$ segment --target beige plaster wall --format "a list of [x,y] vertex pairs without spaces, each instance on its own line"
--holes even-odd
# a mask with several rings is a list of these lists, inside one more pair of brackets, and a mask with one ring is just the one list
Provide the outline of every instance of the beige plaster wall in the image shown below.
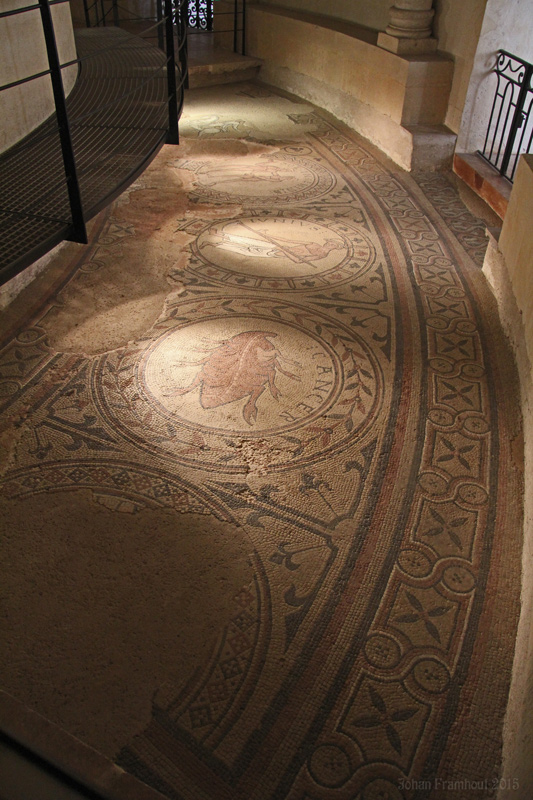
[[533,156],[523,156],[520,160],[507,212],[498,244],[492,241],[485,260],[484,271],[492,285],[499,305],[501,319],[515,351],[520,381],[525,453],[524,482],[524,545],[522,561],[522,604],[511,687],[504,730],[503,773],[499,800],[529,800],[533,795],[533,667],[533,336],[533,228],[531,224],[531,209],[533,205]]
[[357,23],[361,25],[379,30],[384,30],[388,23],[389,9],[394,0],[326,0],[281,0],[259,0],[261,4],[273,6],[275,5],[290,9],[321,14]]
[[455,0],[435,0],[434,34],[438,41],[438,50],[452,56],[455,63],[453,81],[445,124],[457,134],[460,129],[462,116],[475,57],[478,40],[482,26],[487,0],[463,0],[459,3]]
[[[49,68],[40,18],[40,12],[36,10],[0,19],[0,85],[7,84]],[[55,110],[49,76],[45,76],[28,83],[0,92],[0,152],[10,147],[44,121]],[[69,3],[52,6],[52,14],[60,59],[63,63],[76,57]],[[72,89],[77,75],[77,67],[73,66],[63,71],[64,86],[67,93]],[[25,0],[2,0],[2,12],[29,5]]]
[[[384,30],[388,22],[389,7],[393,4],[393,0],[276,0],[257,0],[266,6],[278,6],[299,11],[316,13],[343,20],[354,22],[364,26],[378,30]],[[139,16],[155,16],[155,0],[122,0],[120,5]],[[77,24],[84,24],[84,17],[82,0],[70,0],[73,18]],[[219,0],[215,0],[214,5],[215,15],[220,4]],[[229,6],[233,9],[233,0]],[[105,5],[109,5],[108,0]]]

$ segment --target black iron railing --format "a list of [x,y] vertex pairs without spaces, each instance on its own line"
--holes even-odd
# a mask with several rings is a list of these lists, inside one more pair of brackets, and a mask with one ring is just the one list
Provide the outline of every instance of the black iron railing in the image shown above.
[[93,27],[106,26],[108,23],[117,26],[119,25],[119,8],[118,3],[114,0],[110,3],[105,3],[104,0],[93,0],[93,3],[88,0],[83,0],[85,20],[87,27]]
[[155,0],[155,16],[136,16],[129,7],[121,5],[117,0],[83,0],[84,14],[87,27],[104,27],[111,25],[128,29],[137,23],[140,27],[143,37],[156,34],[158,47],[162,50],[171,43],[166,37],[164,23],[166,19],[167,3],[170,18],[174,27],[174,40],[173,50],[176,62],[179,66],[180,82],[178,88],[178,118],[181,114],[184,98],[183,90],[188,88],[187,11],[190,0]]
[[[180,69],[176,77],[175,33],[172,0],[161,0],[162,17],[153,27],[162,43],[162,50],[139,38],[114,28],[96,39],[77,36],[78,58],[60,64],[50,7],[69,0],[38,0],[30,5],[0,13],[0,18],[39,10],[48,60],[48,68],[0,87],[0,91],[12,89],[28,82],[48,76],[52,85],[55,113],[25,138],[0,155],[0,284],[12,277],[64,239],[85,243],[87,238],[85,223],[129,185],[164,143],[179,143],[178,123],[187,73]],[[61,72],[77,64],[78,78],[71,94],[66,99]]]
[[188,0],[187,23],[189,28],[209,31],[213,31],[213,0]]
[[246,47],[246,0],[233,0],[233,4],[228,0],[225,5],[232,9],[224,12],[216,8],[214,4],[218,0],[187,0],[188,11],[187,16],[187,25],[189,29],[189,34],[213,32],[218,33],[233,33],[233,52],[245,55]]
[[512,182],[520,154],[533,152],[533,65],[507,51],[499,50],[493,73],[496,78],[496,88],[483,150],[478,152],[503,176]]
[[[229,33],[233,35],[233,51],[245,55],[246,40],[246,0],[226,0],[225,6],[231,10],[223,11],[213,4],[220,0],[172,0],[173,16],[176,28],[180,33],[180,62],[186,73],[186,34],[198,34],[214,32],[218,34]],[[110,25],[121,26],[161,19],[163,14],[162,9],[163,0],[155,0],[155,17],[143,17],[135,16],[127,5],[123,5],[116,0],[83,0],[85,20],[87,27],[100,27]],[[218,22],[215,26],[215,18]]]

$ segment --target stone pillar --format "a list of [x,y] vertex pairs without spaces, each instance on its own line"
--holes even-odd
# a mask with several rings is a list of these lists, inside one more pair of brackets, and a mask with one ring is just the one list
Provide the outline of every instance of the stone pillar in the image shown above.
[[400,54],[408,54],[427,53],[435,51],[437,47],[437,40],[433,38],[431,24],[435,12],[432,6],[434,0],[394,0],[394,5],[390,8],[388,25],[385,32],[380,33],[378,37],[378,45],[392,52]]

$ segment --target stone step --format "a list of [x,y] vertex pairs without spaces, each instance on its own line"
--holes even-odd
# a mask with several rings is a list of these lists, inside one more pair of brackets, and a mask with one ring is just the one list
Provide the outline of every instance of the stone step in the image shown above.
[[210,53],[208,58],[196,56],[193,52],[189,57],[189,88],[195,88],[250,80],[256,77],[262,63],[260,59],[240,55],[221,48],[215,48]]
[[119,767],[102,754],[73,736],[59,726],[37,713],[9,694],[0,689],[0,770],[2,781],[0,789],[2,800],[90,800],[97,797],[103,800],[166,800],[163,795]]
[[417,125],[407,125],[403,126],[412,140],[411,170],[443,170],[451,168],[457,137],[450,129],[443,125],[433,125],[419,124]]

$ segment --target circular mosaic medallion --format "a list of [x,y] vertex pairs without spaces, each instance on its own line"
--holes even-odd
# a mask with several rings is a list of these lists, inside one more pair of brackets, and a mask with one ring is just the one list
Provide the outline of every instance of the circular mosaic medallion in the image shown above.
[[32,344],[42,339],[46,334],[44,329],[40,327],[35,326],[26,329],[19,332],[16,338],[19,343],[23,344]]
[[260,216],[215,222],[201,233],[196,242],[190,266],[193,271],[215,281],[231,285],[278,290],[295,289],[303,290],[340,283],[354,278],[374,262],[375,250],[366,236],[355,226],[323,219],[302,219]]
[[264,155],[227,160],[218,166],[212,164],[200,166],[196,173],[196,184],[191,194],[198,197],[204,202],[229,202],[250,205],[277,203],[277,205],[316,199],[329,193],[335,185],[335,177],[331,172],[315,160],[287,154]]
[[445,569],[443,576],[443,580],[446,586],[453,591],[460,593],[469,593],[476,586],[476,579],[470,570],[460,565],[454,565]]
[[367,641],[364,646],[365,654],[370,664],[380,669],[390,669],[394,667],[399,663],[401,656],[400,646],[392,637],[382,634],[373,634]]
[[413,676],[419,687],[428,692],[438,694],[446,690],[449,684],[450,676],[447,667],[438,660],[429,658],[418,661],[413,670]]
[[443,494],[447,491],[447,483],[445,479],[433,472],[424,472],[419,477],[419,484],[423,490],[423,491],[432,496]]
[[19,382],[11,380],[0,381],[0,397],[9,397],[16,394],[20,390],[21,386]]
[[431,368],[438,372],[446,374],[453,372],[455,368],[454,366],[454,362],[448,359],[442,358],[435,358],[428,361]]
[[149,351],[141,365],[139,376],[145,390],[169,419],[197,429],[237,433],[274,433],[308,424],[331,406],[340,390],[341,366],[336,352],[316,335],[273,321],[252,328],[248,317],[232,317],[227,319],[205,320],[168,331]]
[[432,409],[428,414],[428,419],[436,425],[440,426],[447,427],[453,424],[454,418],[452,414],[444,410],[440,409]]
[[401,551],[398,558],[398,563],[401,569],[407,574],[416,578],[424,577],[430,573],[432,566],[428,557],[423,553],[418,550],[412,549],[406,549]]
[[465,420],[464,424],[464,428],[468,431],[475,434],[482,434],[487,433],[489,429],[489,425],[486,419],[479,417],[470,417]]
[[470,379],[475,379],[479,380],[484,376],[485,370],[483,366],[479,364],[466,364],[462,370],[462,374],[465,378]]
[[313,779],[317,784],[330,788],[339,788],[352,776],[352,770],[348,756],[343,749],[336,745],[330,744],[325,744],[316,748],[312,754],[308,762],[308,769]]
[[158,337],[121,352],[101,356],[93,385],[102,411],[113,428],[145,450],[164,454],[195,467],[243,471],[249,462],[250,450],[260,451],[271,468],[283,469],[314,462],[346,446],[371,425],[381,405],[383,383],[379,365],[368,345],[351,331],[321,314],[290,303],[280,304],[265,298],[226,297],[179,301],[170,310],[169,318],[158,325],[163,330]]
[[397,785],[395,785],[387,780],[378,778],[378,779],[372,781],[365,787],[361,796],[363,800],[403,800],[404,796],[400,791]]
[[484,487],[474,484],[465,484],[459,488],[459,496],[463,502],[473,505],[482,505],[486,503],[488,499],[488,495]]

